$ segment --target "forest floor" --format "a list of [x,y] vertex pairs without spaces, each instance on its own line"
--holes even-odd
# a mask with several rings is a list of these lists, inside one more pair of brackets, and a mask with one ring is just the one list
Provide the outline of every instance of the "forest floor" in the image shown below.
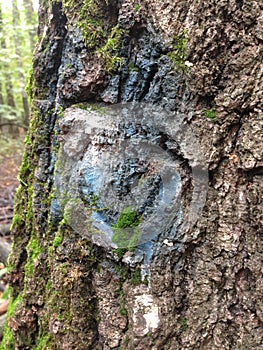
[[[13,209],[15,192],[19,184],[17,178],[22,158],[23,150],[23,146],[24,134],[14,139],[7,135],[0,134],[0,244],[4,247],[6,243],[11,243],[10,228],[13,216]],[[8,290],[5,279],[6,271],[6,261],[0,261],[0,341],[2,335],[4,322],[8,304],[8,300],[6,300],[6,293]],[[8,299],[8,292],[7,297]]]
[[23,150],[23,142],[24,136],[22,135],[15,139],[1,135],[0,136],[0,198],[0,225],[4,225],[11,224],[12,219],[13,215],[13,203],[15,192],[17,188],[19,183],[17,177],[22,158]]

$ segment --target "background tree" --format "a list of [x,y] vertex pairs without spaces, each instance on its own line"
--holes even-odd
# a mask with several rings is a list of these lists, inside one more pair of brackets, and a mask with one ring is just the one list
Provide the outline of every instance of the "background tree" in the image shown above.
[[[3,100],[0,106],[5,120],[1,123],[9,124],[13,129],[13,133],[18,133],[18,128],[14,129],[14,124],[28,128],[29,111],[28,102],[25,90],[25,77],[28,76],[32,58],[33,42],[33,32],[36,36],[36,24],[37,22],[35,10],[32,11],[32,2],[12,1],[14,2],[1,2],[1,67],[2,67],[0,76],[1,82],[1,91],[3,96]],[[24,5],[28,6],[25,9]]]
[[[20,16],[19,10],[18,9],[18,5],[16,0],[12,0],[12,13],[13,21],[14,39],[15,53],[16,53],[18,72],[21,90],[21,96],[23,107],[23,124],[27,127],[29,124],[29,109],[28,100],[25,89],[25,81],[23,69],[23,64],[22,59],[21,48],[23,41],[22,42],[23,38],[20,35],[20,31],[18,31],[19,25],[21,21]],[[30,34],[29,37],[30,39]]]
[[30,0],[23,0],[23,5],[25,12],[25,19],[27,27],[27,29],[29,33],[30,44],[31,52],[33,53],[35,46],[35,41],[37,29],[37,19],[36,10],[34,9],[33,2]]
[[[15,119],[16,113],[16,107],[14,93],[13,85],[11,75],[11,70],[8,64],[6,63],[8,62],[7,57],[8,57],[6,40],[4,28],[3,14],[1,8],[0,12],[1,34],[1,47],[3,55],[2,57],[1,68],[3,78],[2,81],[4,82],[4,86],[1,83],[1,87],[5,88],[5,97],[6,103],[1,105],[4,117],[5,120],[8,114],[10,119],[12,120]],[[11,123],[9,126],[9,130],[10,134],[14,134],[15,132],[15,128]]]
[[[31,92],[33,99],[32,117],[22,166],[13,227],[13,249],[9,263],[12,298],[9,309],[9,317],[1,349],[210,349],[258,349],[262,344],[262,212],[261,208],[262,178],[262,149],[260,145],[262,125],[262,15],[262,1],[217,1],[213,0],[173,2],[169,1],[102,1],[44,1],[40,8],[40,36],[34,60],[34,71]],[[165,163],[168,156],[173,160],[180,197],[177,212],[167,221],[163,204],[172,203],[167,182],[157,170],[157,162],[146,162],[131,155],[122,160],[119,145],[143,140],[159,151]],[[126,118],[118,125],[101,106],[130,101],[155,105],[150,115],[131,122],[129,113],[124,111]],[[150,217],[160,230],[140,246],[120,244],[125,232],[151,224]],[[205,167],[209,175],[207,193],[202,214],[186,224],[186,212],[196,194],[198,204],[206,190],[197,174],[205,175]],[[101,217],[99,224],[111,226],[113,246],[99,241],[92,233],[92,215]],[[140,208],[126,207],[129,202],[129,193],[137,187],[139,195],[145,187],[148,195]],[[101,120],[104,115],[104,131],[89,132],[91,122]],[[113,189],[109,197],[103,188],[102,195],[95,193],[100,180]],[[159,110],[163,107],[174,117],[164,126],[165,117]],[[97,165],[104,153],[111,150],[111,158]],[[173,138],[173,132],[179,126],[184,131]],[[107,173],[107,164],[112,160],[114,171]],[[106,129],[111,121],[117,128]],[[191,134],[201,145],[192,143]],[[160,212],[150,216],[156,208],[161,208]],[[195,188],[200,185],[200,193],[195,193]],[[141,126],[145,117],[149,124]]]

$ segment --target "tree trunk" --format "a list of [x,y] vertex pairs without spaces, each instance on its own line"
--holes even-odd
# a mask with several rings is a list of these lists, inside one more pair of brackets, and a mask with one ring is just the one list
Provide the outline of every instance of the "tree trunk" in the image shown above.
[[21,93],[21,96],[23,108],[23,115],[22,119],[23,121],[24,127],[26,130],[29,124],[30,112],[29,107],[28,100],[25,89],[25,80],[23,71],[23,67],[21,49],[21,35],[19,39],[19,33],[18,29],[20,22],[20,16],[17,3],[17,0],[12,0],[12,8],[13,22],[14,36],[15,54],[16,52],[17,65],[19,72],[19,77]]
[[[14,115],[14,120],[15,118],[16,112],[15,114],[16,109],[16,105],[15,102],[13,86],[11,77],[8,67],[9,69],[8,64],[7,66],[4,60],[2,64],[4,82],[3,80],[3,88],[5,89],[6,97],[6,105],[10,107],[14,111],[9,114]],[[0,4],[0,20],[1,48],[3,51],[5,55],[6,53],[6,48],[7,48],[4,30],[3,29],[3,25],[2,4]],[[8,129],[8,132],[12,135],[16,135],[18,132],[18,128],[12,125],[10,125]]]
[[262,212],[261,203],[263,164],[260,143],[262,128],[262,8],[261,1],[138,1],[84,1],[42,2],[40,9],[39,41],[34,60],[33,106],[31,123],[26,142],[26,149],[19,177],[21,183],[17,193],[13,229],[13,250],[9,259],[12,296],[8,312],[9,318],[0,349],[117,349],[194,349],[260,349],[263,343],[262,276]]
[[[0,80],[0,106],[2,107],[4,104],[4,99],[2,89],[2,83]],[[1,110],[0,113],[0,123],[1,125],[4,119],[4,114]],[[2,128],[0,125],[0,130],[2,130]],[[1,70],[3,68],[1,67],[0,67]]]
[[34,9],[33,4],[31,0],[23,0],[23,5],[25,10],[26,20],[27,25],[29,29],[29,33],[30,45],[32,53],[33,53],[35,46],[35,39],[37,31],[37,24],[36,15]]

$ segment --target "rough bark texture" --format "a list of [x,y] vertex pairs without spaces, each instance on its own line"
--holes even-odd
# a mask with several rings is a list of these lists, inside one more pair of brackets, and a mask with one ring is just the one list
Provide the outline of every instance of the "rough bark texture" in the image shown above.
[[[32,80],[33,113],[20,175],[21,185],[17,194],[13,233],[14,248],[10,260],[10,281],[13,288],[13,298],[9,311],[9,319],[1,349],[155,349],[230,349],[261,349],[263,345],[262,274],[262,147],[260,143],[262,131],[262,1],[209,0],[203,1],[111,1],[96,1],[91,8],[88,2],[74,1],[42,3],[40,7],[39,42],[34,61],[34,76]],[[68,214],[57,192],[59,186],[54,179],[55,172],[64,186],[67,178],[62,169],[71,170],[62,164],[61,150],[67,143],[67,133],[82,128],[75,123],[97,117],[91,109],[84,111],[72,105],[88,102],[92,104],[99,102],[111,103],[141,101],[165,107],[180,114],[180,123],[193,131],[201,146],[209,173],[209,184],[205,207],[194,226],[187,230],[180,223],[176,225],[176,233],[173,238],[168,228],[152,241],[151,258],[147,273],[148,283],[141,281],[140,272],[144,270],[143,248],[129,252],[95,244],[86,234],[68,224]],[[174,149],[168,135],[157,145],[177,155],[180,162],[178,171],[182,178],[182,209],[188,206],[193,188],[190,160],[180,148],[180,141]],[[118,38],[114,50],[107,49],[107,37]],[[80,161],[76,139],[70,146],[76,161]],[[97,142],[102,148],[112,134]],[[154,136],[155,131],[149,130],[147,135]]]

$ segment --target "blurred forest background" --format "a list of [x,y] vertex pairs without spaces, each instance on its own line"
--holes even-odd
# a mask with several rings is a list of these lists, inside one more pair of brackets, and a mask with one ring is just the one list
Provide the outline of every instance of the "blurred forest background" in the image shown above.
[[26,129],[29,122],[29,102],[26,93],[26,82],[30,73],[32,54],[34,50],[37,28],[37,7],[32,0],[1,0],[0,3],[0,92],[0,126],[1,134],[7,133],[11,136],[16,137],[19,133],[19,128]]
[[[22,156],[23,150],[23,142],[25,134],[29,124],[30,114],[30,102],[26,92],[27,82],[32,71],[31,67],[32,58],[35,46],[37,33],[37,13],[38,3],[34,0],[0,0],[0,277],[1,281],[0,286],[0,293],[5,294],[6,287],[4,278],[6,270],[5,266],[6,262],[6,255],[5,251],[10,245],[10,227],[13,215],[13,204],[14,196],[18,183],[17,177]],[[5,317],[5,313],[8,302],[0,300],[0,337],[1,335],[1,319]]]

